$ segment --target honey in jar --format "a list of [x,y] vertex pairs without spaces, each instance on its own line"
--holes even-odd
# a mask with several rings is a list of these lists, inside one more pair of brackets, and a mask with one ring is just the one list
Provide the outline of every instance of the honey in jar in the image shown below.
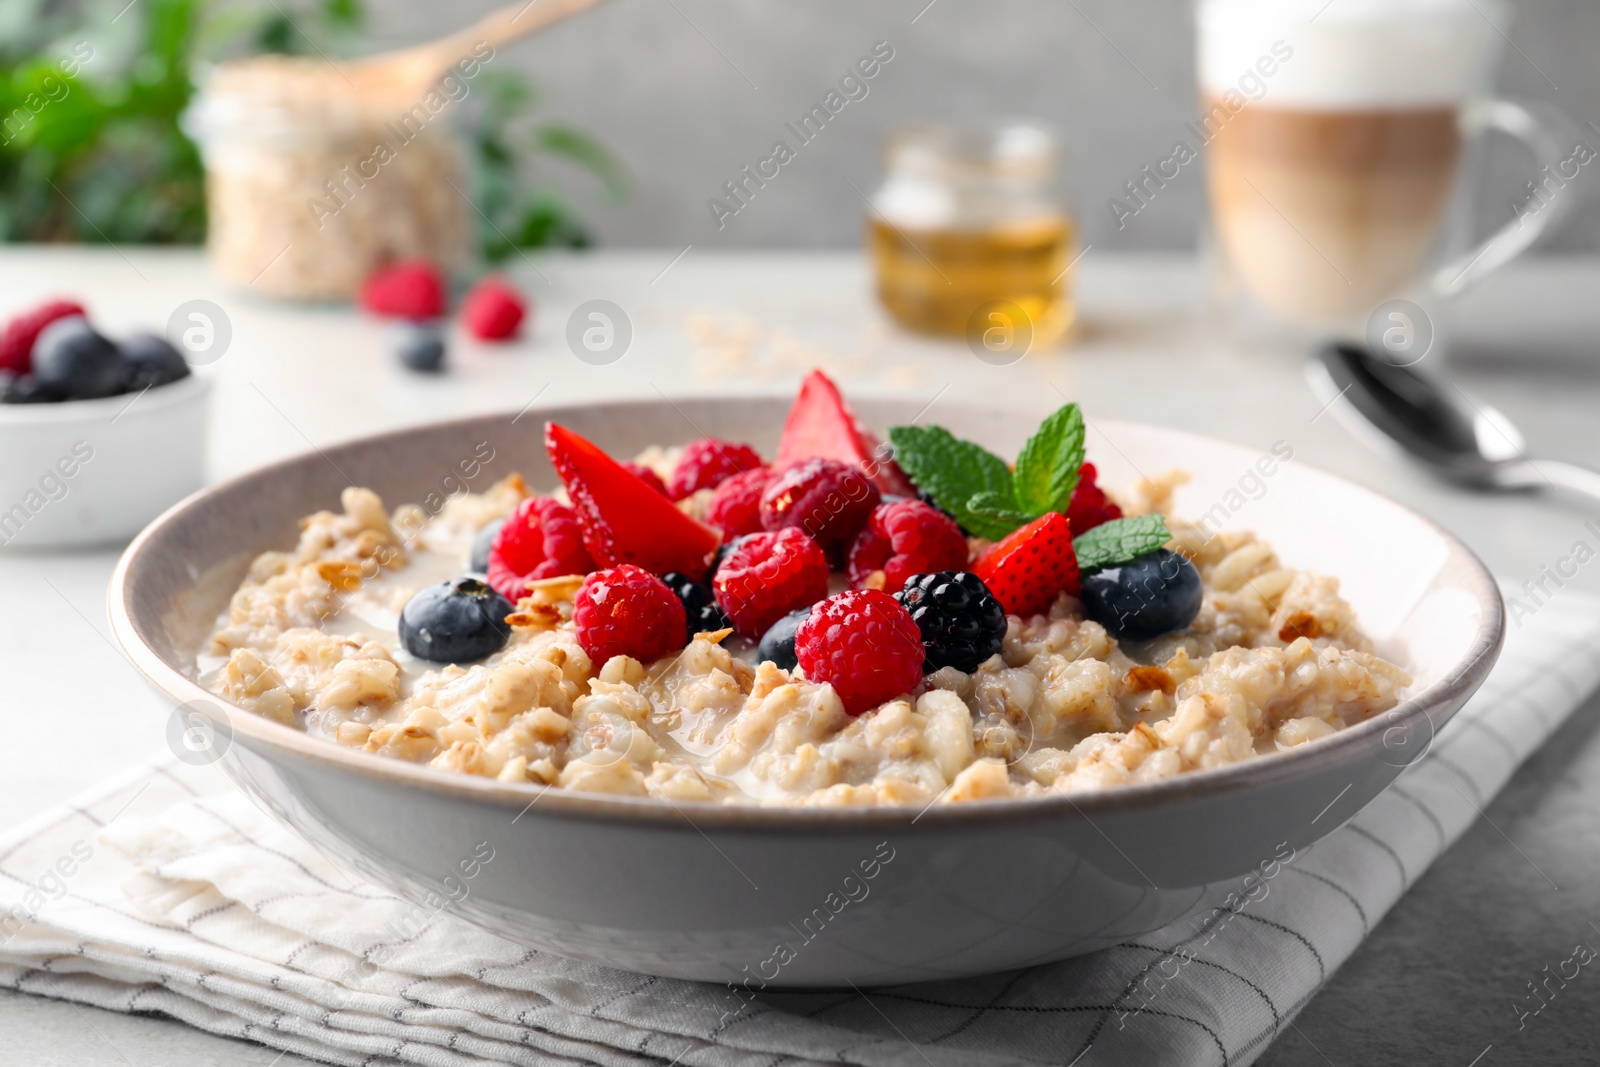
[[868,239],[876,268],[879,299],[899,324],[917,332],[976,338],[994,322],[1022,318],[1008,325],[1025,329],[1031,336],[1030,350],[1049,346],[1069,332],[1074,316],[1071,269],[1076,246],[1074,226],[1050,188],[1057,167],[1055,136],[1038,124],[1014,123],[983,130],[920,126],[892,138],[888,153],[888,173],[873,202]]

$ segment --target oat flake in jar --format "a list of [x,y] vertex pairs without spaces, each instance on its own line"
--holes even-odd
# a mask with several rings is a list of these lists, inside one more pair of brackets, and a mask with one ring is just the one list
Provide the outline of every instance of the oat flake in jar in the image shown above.
[[185,128],[200,146],[206,167],[209,251],[215,269],[231,282],[271,296],[309,300],[350,298],[375,268],[397,258],[424,257],[449,270],[466,264],[471,230],[464,152],[451,124],[456,103],[436,90],[410,101],[357,93],[328,62],[297,57],[264,56],[217,66],[185,119]]

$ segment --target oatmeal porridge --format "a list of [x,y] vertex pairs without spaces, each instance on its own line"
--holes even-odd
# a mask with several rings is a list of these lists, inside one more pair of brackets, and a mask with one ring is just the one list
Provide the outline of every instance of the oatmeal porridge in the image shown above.
[[1046,421],[1011,465],[934,427],[891,429],[889,448],[865,431],[829,380],[808,377],[770,464],[746,445],[708,439],[618,462],[563,426],[547,427],[547,445],[564,487],[538,496],[515,475],[482,492],[391,507],[368,489],[346,489],[339,509],[306,517],[297,545],[256,558],[201,655],[202,683],[242,708],[347,747],[456,772],[594,793],[756,805],[910,805],[1092,791],[1217,767],[1310,743],[1395,706],[1410,677],[1374,653],[1334,579],[1285,567],[1270,546],[1247,532],[1211,532],[1170,515],[1177,474],[1139,483],[1120,501],[1102,491],[1082,453],[1082,418],[1071,404]]

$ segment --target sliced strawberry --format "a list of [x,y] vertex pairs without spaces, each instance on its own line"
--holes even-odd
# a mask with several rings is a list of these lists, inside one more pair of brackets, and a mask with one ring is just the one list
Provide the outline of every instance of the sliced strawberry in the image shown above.
[[866,471],[882,492],[899,496],[915,496],[915,488],[884,447],[851,410],[834,382],[819,370],[813,370],[803,381],[785,422],[775,466],[812,458],[835,459],[855,465]]
[[990,548],[977,560],[972,569],[1004,607],[1008,614],[1025,617],[1045,613],[1062,591],[1077,593],[1079,589],[1079,571],[1073,546],[1070,523],[1063,514],[1051,512],[1018,529]]
[[554,423],[546,423],[546,449],[570,497],[588,551],[603,569],[631,563],[659,576],[676,571],[697,579],[703,577],[721,538],[718,532],[686,515],[658,491],[583,437]]

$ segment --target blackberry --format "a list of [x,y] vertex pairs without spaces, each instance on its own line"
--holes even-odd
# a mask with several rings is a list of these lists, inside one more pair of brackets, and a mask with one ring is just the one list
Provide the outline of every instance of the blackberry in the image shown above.
[[727,616],[717,604],[711,589],[708,585],[697,582],[681,572],[668,572],[661,579],[683,604],[687,616],[686,629],[686,641],[692,640],[695,634],[703,632],[713,632],[730,627],[731,623]]
[[926,659],[924,670],[930,673],[946,665],[970,674],[981,663],[1000,651],[1007,626],[1006,612],[982,581],[974,573],[963,571],[943,571],[912,576],[896,597],[910,613],[922,636]]

